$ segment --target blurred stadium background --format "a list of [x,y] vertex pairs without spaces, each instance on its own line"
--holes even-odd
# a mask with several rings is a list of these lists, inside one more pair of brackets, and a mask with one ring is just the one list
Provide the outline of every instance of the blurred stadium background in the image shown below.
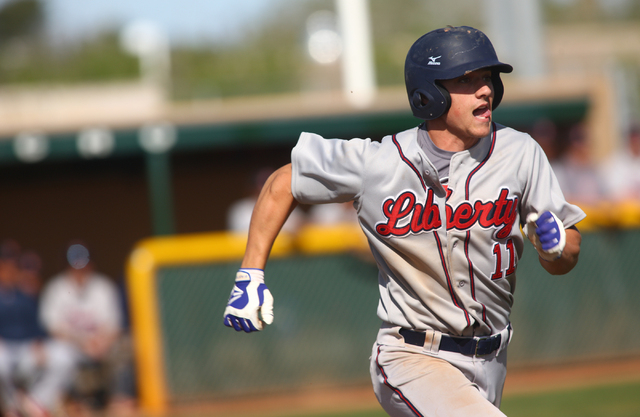
[[[633,0],[452,0],[445,2],[417,0],[345,0],[365,7],[366,15],[352,13],[340,0],[245,2],[259,10],[226,36],[193,36],[187,40],[176,38],[150,10],[138,10],[134,20],[117,13],[83,31],[66,31],[55,25],[56,0],[1,0],[0,5],[0,158],[1,234],[41,253],[46,278],[63,268],[65,243],[79,237],[90,243],[98,268],[118,280],[130,280],[134,336],[139,335],[137,361],[144,408],[157,411],[176,405],[311,388],[368,385],[367,357],[377,327],[375,272],[352,233],[338,234],[341,247],[324,231],[307,230],[283,243],[282,255],[269,264],[270,285],[276,297],[276,324],[251,340],[221,327],[221,315],[242,250],[225,234],[227,209],[245,194],[256,169],[284,165],[300,131],[313,131],[328,137],[370,137],[374,139],[416,125],[406,102],[402,70],[407,49],[420,34],[446,24],[479,26],[491,37],[501,59],[514,65],[515,73],[504,77],[507,92],[494,120],[537,135],[540,124],[552,122],[557,129],[556,144],[560,151],[567,146],[570,127],[582,122],[587,128],[588,151],[596,164],[624,146],[628,126],[640,120],[640,3]],[[637,203],[615,205],[599,202],[580,203],[590,216],[583,224],[584,246],[581,264],[569,276],[556,280],[543,274],[528,250],[522,261],[514,314],[516,334],[510,354],[513,368],[599,359],[633,358],[640,354],[640,337],[635,328],[640,221]],[[360,67],[350,66],[350,35],[360,39]],[[175,2],[172,8],[198,19],[198,2]],[[359,38],[340,26],[340,17],[362,24]]]

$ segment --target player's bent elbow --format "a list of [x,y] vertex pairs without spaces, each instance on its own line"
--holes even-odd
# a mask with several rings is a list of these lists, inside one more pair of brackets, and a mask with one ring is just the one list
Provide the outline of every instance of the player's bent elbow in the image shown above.
[[275,195],[278,196],[286,195],[289,196],[292,194],[291,184],[291,180],[292,174],[291,164],[287,164],[274,172],[267,181],[265,185],[270,192]]
[[573,228],[566,229],[566,245],[560,258],[553,261],[547,261],[541,258],[539,260],[545,270],[552,275],[563,275],[568,273],[577,265],[579,257],[581,244],[581,235],[577,229]]
[[540,263],[547,272],[552,275],[564,275],[570,272],[576,265],[578,260],[578,255],[567,258],[563,257],[555,261],[547,261],[541,258],[539,258]]

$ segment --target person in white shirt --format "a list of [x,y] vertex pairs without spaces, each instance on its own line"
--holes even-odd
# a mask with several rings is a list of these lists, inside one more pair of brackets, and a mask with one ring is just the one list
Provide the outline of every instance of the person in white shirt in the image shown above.
[[[43,290],[41,301],[40,318],[44,326],[51,335],[72,345],[75,352],[76,369],[91,367],[95,369],[112,369],[119,341],[122,335],[122,308],[116,283],[107,276],[95,271],[89,252],[85,245],[78,243],[69,245],[67,252],[68,267],[49,281]],[[112,381],[103,381],[104,386],[111,388]]]

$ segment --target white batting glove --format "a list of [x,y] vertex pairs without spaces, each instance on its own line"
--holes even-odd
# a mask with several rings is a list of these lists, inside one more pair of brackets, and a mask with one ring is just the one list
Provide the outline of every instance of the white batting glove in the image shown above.
[[273,297],[264,282],[264,271],[259,269],[253,269],[248,268],[237,271],[236,280],[226,308],[224,312],[224,324],[228,327],[232,327],[237,331],[242,331],[249,332],[262,330],[265,324],[271,324],[273,321]]
[[540,257],[548,261],[552,261],[560,258],[566,243],[566,234],[563,223],[556,215],[549,211],[546,211],[541,214],[535,213],[530,213],[527,217],[526,223],[523,229],[525,233],[536,249]]

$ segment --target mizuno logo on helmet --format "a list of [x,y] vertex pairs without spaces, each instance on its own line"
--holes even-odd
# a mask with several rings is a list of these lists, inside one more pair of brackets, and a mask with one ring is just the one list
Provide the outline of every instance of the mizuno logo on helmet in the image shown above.
[[428,61],[427,65],[441,65],[441,63],[436,61],[437,60],[442,57],[440,56],[435,57],[431,56],[430,58],[429,56],[429,63]]

